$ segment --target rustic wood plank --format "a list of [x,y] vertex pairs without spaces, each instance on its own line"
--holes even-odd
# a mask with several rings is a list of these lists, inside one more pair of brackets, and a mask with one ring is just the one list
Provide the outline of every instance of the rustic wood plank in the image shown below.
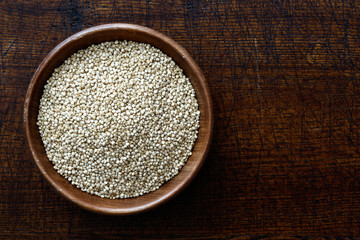
[[[80,0],[18,1],[1,0],[0,5],[0,183],[0,238],[34,239],[71,238],[114,238],[241,239],[260,239],[267,235],[306,236],[354,236],[360,234],[360,186],[359,182],[360,108],[359,76],[360,40],[359,2],[355,1],[186,1],[172,0],[134,1]],[[87,212],[62,199],[44,181],[33,163],[25,144],[22,117],[23,102],[29,81],[41,61],[54,46],[72,34],[87,27],[112,22],[129,22],[151,27],[171,37],[187,49],[203,70],[211,89],[215,110],[215,134],[211,152],[200,174],[185,192],[162,207],[140,215],[124,217],[108,217]],[[314,239],[306,237],[298,239]]]

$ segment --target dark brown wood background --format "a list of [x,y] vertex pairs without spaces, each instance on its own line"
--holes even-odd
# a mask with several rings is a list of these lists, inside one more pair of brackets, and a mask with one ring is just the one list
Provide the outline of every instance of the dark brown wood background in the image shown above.
[[[323,239],[310,236],[356,236],[360,234],[360,61],[360,1],[298,1],[275,0],[271,1],[166,1],[112,1],[68,0],[54,1],[0,0],[0,236],[4,238],[31,239],[77,238],[82,239],[146,238],[239,239],[257,240],[266,236],[300,236],[304,240]],[[62,198],[40,176],[26,146],[22,118],[24,97],[30,80],[38,65],[51,49],[70,35],[88,27],[113,22],[135,23],[153,28],[171,37],[188,50],[202,69],[208,81],[215,108],[215,133],[209,157],[197,178],[183,193],[163,206],[143,214],[123,217],[102,216],[83,210]]]

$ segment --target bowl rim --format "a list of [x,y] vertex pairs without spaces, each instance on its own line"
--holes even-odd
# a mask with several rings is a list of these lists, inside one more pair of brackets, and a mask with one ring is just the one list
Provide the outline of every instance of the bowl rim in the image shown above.
[[[170,200],[183,190],[194,178],[197,174],[202,166],[208,154],[212,138],[214,121],[213,118],[213,107],[209,88],[207,82],[203,73],[189,53],[179,44],[169,37],[157,31],[147,27],[135,24],[121,23],[113,23],[111,24],[105,24],[92,27],[83,30],[70,36],[54,47],[42,61],[33,75],[30,81],[25,98],[24,104],[23,123],[25,128],[26,142],[35,163],[41,174],[55,189],[61,195],[72,202],[85,209],[97,213],[115,215],[126,215],[143,212],[154,208]],[[207,133],[204,137],[204,144],[206,144],[204,151],[202,151],[195,170],[175,187],[158,199],[146,204],[140,206],[123,208],[113,208],[90,204],[68,193],[64,193],[62,188],[58,186],[57,182],[50,177],[47,171],[39,158],[37,151],[35,150],[34,143],[31,137],[29,120],[30,116],[30,107],[34,92],[34,88],[39,79],[40,75],[47,65],[61,50],[70,45],[79,38],[83,38],[92,33],[99,31],[107,31],[114,30],[124,31],[131,30],[136,31],[142,34],[148,34],[160,40],[172,48],[184,58],[189,64],[199,80],[201,87],[204,92],[204,103],[207,113],[206,121],[208,121]],[[117,201],[122,199],[113,199]]]

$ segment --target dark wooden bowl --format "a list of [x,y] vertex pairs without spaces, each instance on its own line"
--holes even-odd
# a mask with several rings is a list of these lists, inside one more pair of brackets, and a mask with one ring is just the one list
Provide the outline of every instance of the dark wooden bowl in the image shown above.
[[[189,184],[199,170],[203,163],[209,149],[211,139],[213,122],[211,98],[206,81],[202,72],[187,51],[172,39],[154,30],[141,26],[129,24],[109,24],[90,28],[73,35],[55,47],[41,63],[30,82],[25,100],[24,113],[24,122],[27,142],[34,160],[43,175],[52,186],[60,193],[71,201],[88,210],[100,213],[118,215],[123,215],[137,213],[148,210],[157,206],[172,198]],[[196,92],[196,96],[199,103],[200,115],[200,127],[198,137],[193,149],[193,153],[186,164],[181,170],[179,174],[155,191],[136,198],[122,199],[117,199],[113,200],[92,195],[82,191],[73,185],[67,180],[56,172],[46,155],[44,147],[36,124],[40,99],[42,95],[44,86],[56,67],[60,66],[64,61],[75,52],[90,45],[112,40],[129,40],[147,43],[152,45],[158,48],[171,57],[179,65],[190,80]]]

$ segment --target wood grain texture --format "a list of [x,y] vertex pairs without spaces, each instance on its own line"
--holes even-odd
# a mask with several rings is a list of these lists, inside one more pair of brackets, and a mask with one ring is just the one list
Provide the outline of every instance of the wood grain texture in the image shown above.
[[[328,236],[324,238],[305,237],[301,238],[285,237],[279,239],[334,239],[347,239],[338,236],[358,236],[360,232],[360,184],[359,180],[360,162],[360,88],[359,84],[360,36],[360,2],[335,0],[313,1],[178,1],[105,1],[74,0],[48,1],[0,0],[0,161],[0,234],[2,238],[32,239],[69,238],[85,239],[92,238],[115,238],[240,239],[258,240],[266,236]],[[24,97],[31,77],[42,60],[53,47],[72,34],[88,27],[112,22],[127,22],[147,26],[168,35],[183,46],[200,66],[209,84],[215,110],[215,124],[212,148],[204,166],[195,180],[182,194],[163,206],[141,215],[122,217],[103,216],[88,212],[68,202],[47,185],[34,165],[25,144],[22,116]]]

